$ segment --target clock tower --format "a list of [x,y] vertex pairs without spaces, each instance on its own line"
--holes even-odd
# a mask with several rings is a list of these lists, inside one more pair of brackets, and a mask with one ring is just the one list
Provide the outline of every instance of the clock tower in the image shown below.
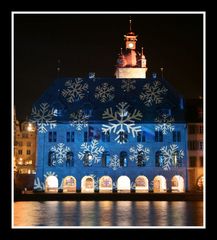
[[116,78],[146,78],[146,70],[147,72],[146,63],[146,59],[144,54],[143,53],[143,47],[141,51],[142,52],[138,52],[136,47],[137,37],[138,37],[132,30],[132,22],[130,18],[129,23],[129,31],[125,36],[124,34],[125,45],[125,49],[123,52],[121,47],[121,52],[118,57],[117,61],[116,70],[115,74]]

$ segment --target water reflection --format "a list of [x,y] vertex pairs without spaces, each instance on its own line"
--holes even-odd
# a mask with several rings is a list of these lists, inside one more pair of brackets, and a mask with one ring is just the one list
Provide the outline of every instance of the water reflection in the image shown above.
[[14,202],[14,226],[75,226],[101,226],[105,227],[110,226],[145,226],[203,226],[203,202],[191,202],[177,201],[173,202],[161,201],[61,201],[47,201],[45,202]]

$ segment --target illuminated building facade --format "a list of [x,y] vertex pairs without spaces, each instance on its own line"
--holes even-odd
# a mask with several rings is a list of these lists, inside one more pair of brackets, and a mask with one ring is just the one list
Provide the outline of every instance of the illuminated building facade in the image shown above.
[[187,110],[187,114],[186,119],[187,117],[188,137],[188,146],[189,168],[188,170],[189,190],[203,190],[204,182],[204,170],[203,165],[204,167],[203,150],[203,101],[202,97],[197,99],[189,99],[186,103]]
[[60,190],[64,192],[74,192],[79,191],[87,193],[100,192],[111,192],[115,190],[119,192],[128,192],[132,191],[141,192],[165,192],[169,191],[180,192],[186,191],[187,185],[187,128],[185,120],[185,104],[183,99],[165,79],[154,74],[150,78],[146,78],[146,60],[142,49],[141,53],[137,53],[136,46],[137,36],[133,33],[130,25],[130,31],[125,37],[126,50],[121,52],[117,62],[115,78],[104,78],[96,77],[94,73],[90,73],[87,77],[58,78],[42,96],[33,104],[31,120],[36,123],[38,132],[37,141],[37,170],[34,185],[34,189],[50,192],[56,192]]
[[36,132],[34,124],[27,121],[25,121],[20,124],[18,120],[16,118],[16,113],[14,109],[14,171],[19,174],[35,174],[36,150]]

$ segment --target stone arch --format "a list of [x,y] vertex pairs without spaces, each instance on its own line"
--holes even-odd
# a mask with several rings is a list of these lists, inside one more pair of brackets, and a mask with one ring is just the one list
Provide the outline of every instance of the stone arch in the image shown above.
[[161,175],[157,175],[154,179],[153,181],[154,181],[153,191],[155,192],[159,192],[162,193],[167,191],[166,181],[165,177]]
[[75,177],[71,176],[66,176],[63,180],[63,192],[65,193],[72,192],[76,192],[76,181]]
[[53,176],[48,176],[45,181],[45,192],[58,192],[58,179],[57,177],[52,175]]
[[117,181],[117,191],[120,192],[130,192],[131,188],[130,183],[130,178],[127,176],[120,176]]
[[112,192],[113,187],[111,186],[113,186],[112,182],[112,178],[109,176],[102,176],[99,180],[99,192]]
[[135,180],[135,192],[137,193],[144,192],[148,192],[149,190],[149,182],[147,177],[142,175],[138,176]]
[[176,175],[172,177],[171,182],[171,188],[172,192],[183,192],[185,191],[184,186],[184,179],[183,177],[179,175]]
[[84,176],[81,181],[81,192],[84,193],[94,193],[94,178],[91,176]]

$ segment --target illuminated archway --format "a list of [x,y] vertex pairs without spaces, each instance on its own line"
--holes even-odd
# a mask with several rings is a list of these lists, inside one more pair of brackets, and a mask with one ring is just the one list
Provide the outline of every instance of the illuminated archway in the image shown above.
[[108,176],[102,176],[99,180],[99,192],[112,192],[112,178]]
[[58,181],[57,177],[52,175],[53,176],[48,176],[45,181],[45,192],[58,192]]
[[131,188],[130,184],[130,180],[129,177],[125,176],[120,176],[117,181],[117,191],[120,192],[130,192]]
[[175,177],[174,175],[171,181],[172,181],[172,186],[171,188],[172,192],[182,192],[186,191],[184,189],[184,181],[183,177],[179,175],[175,175]]
[[197,188],[198,190],[203,191],[204,183],[204,176],[203,175],[199,177],[197,181]]
[[63,183],[63,191],[64,193],[71,192],[76,192],[76,179],[72,176],[68,176],[64,178]]
[[165,177],[161,176],[163,175],[159,175],[155,177],[154,180],[154,186],[153,191],[156,192],[160,192],[162,193],[167,191],[166,185],[166,181]]
[[148,184],[148,178],[144,176],[140,175],[142,176],[138,176],[135,181],[135,192],[139,193],[140,192],[148,192],[149,189]]
[[81,185],[81,192],[84,193],[94,193],[94,181],[93,177],[89,176],[86,176],[82,178]]

